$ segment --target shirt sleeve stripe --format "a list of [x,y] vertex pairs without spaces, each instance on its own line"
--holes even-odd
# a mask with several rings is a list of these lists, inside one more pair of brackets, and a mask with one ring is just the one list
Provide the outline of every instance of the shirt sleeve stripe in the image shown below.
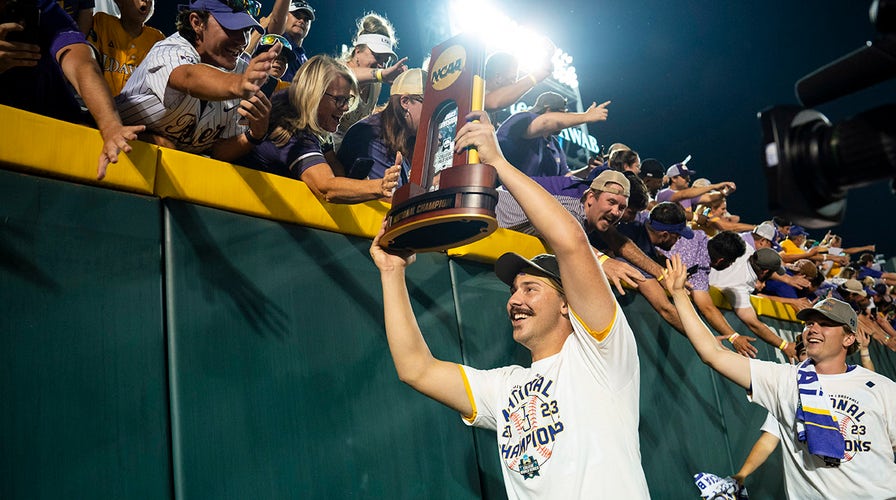
[[459,364],[457,365],[460,370],[464,385],[465,390],[467,395],[472,409],[472,413],[470,416],[462,415],[462,416],[467,422],[472,423],[476,420],[477,416],[477,409],[475,401],[470,387],[469,382],[462,365]]

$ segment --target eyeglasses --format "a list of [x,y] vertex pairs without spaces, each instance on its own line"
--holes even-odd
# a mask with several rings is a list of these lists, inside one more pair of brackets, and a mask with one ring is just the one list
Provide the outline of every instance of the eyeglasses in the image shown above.
[[324,94],[332,99],[337,108],[351,107],[355,100],[356,96],[354,95],[342,96],[338,96],[325,92]]
[[273,46],[278,42],[282,44],[285,49],[292,51],[292,46],[288,39],[280,35],[274,34],[265,34],[260,38],[259,45],[262,46]]
[[245,11],[252,16],[255,17],[259,16],[261,11],[261,3],[255,0],[223,0],[226,5],[235,11]]

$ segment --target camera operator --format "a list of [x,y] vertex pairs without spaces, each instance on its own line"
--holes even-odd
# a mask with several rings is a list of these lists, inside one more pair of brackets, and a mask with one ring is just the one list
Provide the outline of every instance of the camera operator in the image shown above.
[[119,152],[130,152],[128,141],[135,139],[144,126],[123,126],[92,49],[72,19],[52,0],[0,0],[0,9],[5,20],[12,11],[25,12],[24,18],[0,24],[0,103],[76,123],[84,122],[86,118],[66,82],[70,83],[82,98],[101,133],[104,143],[98,164],[97,179],[103,179],[108,163],[117,163]]

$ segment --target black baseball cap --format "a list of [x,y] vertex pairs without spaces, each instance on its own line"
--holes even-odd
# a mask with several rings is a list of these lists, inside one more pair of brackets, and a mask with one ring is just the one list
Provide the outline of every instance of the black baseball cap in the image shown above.
[[534,269],[562,285],[559,268],[556,257],[550,254],[541,254],[536,256],[531,259],[527,259],[516,253],[512,252],[508,252],[499,257],[495,264],[495,272],[499,279],[509,286],[513,286],[514,281],[517,275],[524,270],[528,268]]

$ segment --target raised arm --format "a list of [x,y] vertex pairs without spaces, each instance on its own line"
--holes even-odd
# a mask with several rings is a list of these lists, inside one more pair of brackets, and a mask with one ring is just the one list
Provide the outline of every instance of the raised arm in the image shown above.
[[523,77],[508,85],[491,90],[487,90],[484,99],[484,108],[488,111],[496,111],[507,107],[515,103],[524,95],[541,81],[549,75],[548,69],[542,69],[533,72]]
[[567,128],[583,124],[607,120],[608,114],[607,108],[611,101],[607,101],[599,105],[592,103],[590,107],[584,112],[580,113],[574,112],[545,112],[537,117],[530,123],[525,135],[526,138],[542,137],[548,135],[556,133]]
[[748,358],[723,348],[717,341],[712,333],[700,319],[697,314],[685,288],[687,273],[679,255],[675,254],[667,262],[664,283],[671,296],[685,330],[686,336],[703,362],[719,373],[735,383],[745,388],[749,388],[751,384],[751,372]]
[[383,228],[373,241],[370,250],[371,257],[380,271],[383,294],[385,325],[388,344],[399,379],[418,391],[452,408],[466,416],[471,416],[473,411],[459,366],[455,364],[437,359],[433,356],[427,345],[414,315],[410,302],[406,281],[405,268],[414,261],[415,255],[406,253],[398,254],[388,252],[380,246],[380,240],[384,232]]
[[599,330],[610,324],[615,315],[615,298],[592,250],[582,226],[557,200],[534,181],[507,162],[500,150],[494,131],[485,112],[477,111],[466,116],[468,122],[459,130],[455,144],[457,153],[467,148],[475,148],[479,151],[480,162],[494,166],[502,183],[518,202],[528,218],[556,255],[567,300],[573,311],[592,329]]
[[[275,0],[270,15],[259,20],[259,24],[265,29],[266,33],[275,34],[282,34],[285,30],[289,12],[290,0]],[[262,35],[257,31],[253,30],[250,39],[249,43],[244,51],[251,56],[257,47]]]

